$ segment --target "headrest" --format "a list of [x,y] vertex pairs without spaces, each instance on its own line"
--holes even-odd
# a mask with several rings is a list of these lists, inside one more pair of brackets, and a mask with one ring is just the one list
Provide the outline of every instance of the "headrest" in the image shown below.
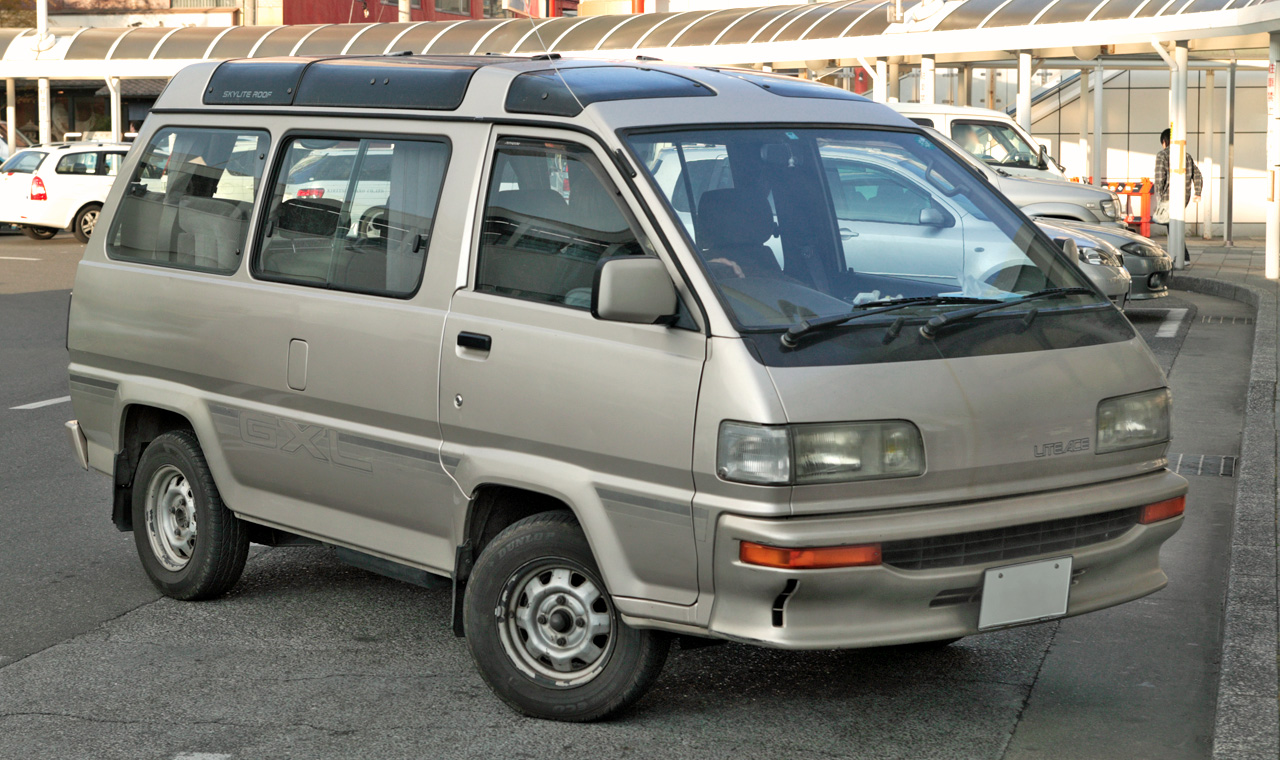
[[699,200],[695,225],[698,246],[704,250],[741,246],[762,246],[775,232],[776,228],[771,207],[767,199],[761,193],[738,188],[707,190]]
[[319,198],[295,198],[284,201],[281,205],[277,214],[277,224],[280,229],[303,233],[314,236],[331,237],[336,233],[342,204],[336,200]]

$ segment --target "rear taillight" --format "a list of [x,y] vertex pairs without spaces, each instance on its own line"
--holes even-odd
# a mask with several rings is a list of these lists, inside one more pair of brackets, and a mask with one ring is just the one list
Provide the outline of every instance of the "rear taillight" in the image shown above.
[[299,198],[322,198],[325,191],[321,188],[313,188],[309,189],[302,189],[297,192],[296,197]]
[[37,176],[32,179],[30,190],[30,200],[35,201],[45,201],[48,199],[45,185],[40,178]]

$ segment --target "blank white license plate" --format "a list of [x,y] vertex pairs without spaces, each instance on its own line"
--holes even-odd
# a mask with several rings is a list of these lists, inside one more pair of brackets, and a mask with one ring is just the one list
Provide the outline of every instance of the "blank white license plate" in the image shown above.
[[985,571],[978,629],[983,630],[1063,616],[1067,609],[1073,559],[1070,556],[989,569]]

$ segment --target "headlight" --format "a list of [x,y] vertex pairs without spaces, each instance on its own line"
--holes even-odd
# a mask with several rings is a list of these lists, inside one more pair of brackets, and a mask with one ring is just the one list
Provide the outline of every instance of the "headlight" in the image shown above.
[[1100,205],[1103,213],[1106,217],[1113,219],[1117,217],[1117,204],[1115,200],[1103,200]]
[[1146,243],[1135,241],[1126,244],[1121,248],[1125,252],[1137,256],[1147,258],[1158,258],[1167,256],[1166,252],[1160,247],[1153,243]]
[[722,479],[739,482],[772,485],[825,483],[915,476],[924,472],[923,444],[918,428],[908,421],[769,426],[727,421],[721,424],[717,456],[717,473]]
[[1078,252],[1079,260],[1083,263],[1098,265],[1106,263],[1103,252],[1096,248],[1088,247],[1079,247]]
[[1167,387],[1155,390],[1103,400],[1098,406],[1097,417],[1097,443],[1095,451],[1100,454],[1153,445],[1169,441],[1171,397]]

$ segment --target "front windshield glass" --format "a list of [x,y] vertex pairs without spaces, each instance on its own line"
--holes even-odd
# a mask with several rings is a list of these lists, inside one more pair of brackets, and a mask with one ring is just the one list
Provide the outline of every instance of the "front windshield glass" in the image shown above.
[[1025,140],[1012,126],[996,122],[983,122],[953,121],[951,128],[952,139],[973,156],[991,165],[1030,168],[1040,168],[1039,151]]
[[[743,330],[775,330],[818,318],[851,313],[856,307],[904,298],[927,299],[892,315],[924,318],[955,307],[958,299],[1009,301],[1050,288],[1088,287],[1082,276],[1035,227],[1020,217],[983,181],[932,140],[918,133],[864,129],[710,129],[632,134],[630,144],[677,216],[727,307]],[[1044,303],[1017,304],[996,313],[1074,309],[1102,301],[1095,293],[1079,293]]]

